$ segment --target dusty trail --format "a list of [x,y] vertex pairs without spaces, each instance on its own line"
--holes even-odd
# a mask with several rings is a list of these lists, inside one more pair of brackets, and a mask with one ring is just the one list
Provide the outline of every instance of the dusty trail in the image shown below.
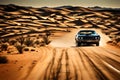
[[[46,58],[41,62],[43,63],[38,62],[36,66],[33,69],[27,78],[27,80],[119,80],[120,78],[120,54],[117,52],[109,52],[109,49],[105,49],[102,47],[79,47],[77,48],[55,48],[51,49],[51,54],[49,51],[49,55],[46,55]],[[99,51],[100,50],[102,51]]]
[[[119,80],[120,78],[120,49],[118,48],[116,48],[106,44],[106,42],[110,39],[99,31],[101,30],[95,30],[101,35],[102,39],[100,43],[100,47],[93,46],[89,46],[75,47],[75,43],[74,44],[73,38],[77,30],[76,30],[71,33],[64,36],[60,39],[57,39],[50,44],[53,46],[55,46],[55,48],[50,48],[49,51],[46,47],[45,51],[48,51],[46,56],[42,61],[43,62],[38,62],[29,75],[26,79],[29,80]],[[69,44],[68,44],[69,42],[73,42]],[[61,44],[62,45],[57,45],[57,44]],[[68,39],[65,38],[67,37]],[[74,46],[74,47],[70,47],[73,46]]]
[[[37,50],[39,51],[35,53],[19,55],[21,60],[20,62],[19,60],[16,64],[12,65],[11,64],[12,68],[8,68],[6,69],[11,70],[14,68],[18,68],[18,66],[13,66],[16,65],[23,64],[24,62],[23,68],[23,69],[20,70],[16,69],[13,71],[6,71],[10,74],[4,75],[0,75],[0,80],[10,80],[8,79],[15,80],[120,80],[120,49],[116,47],[108,45],[106,43],[109,39],[106,35],[102,34],[100,30],[94,29],[101,35],[101,39],[100,46],[98,47],[94,46],[96,45],[86,46],[76,47],[75,44],[74,39],[75,35],[78,30],[73,30],[72,32],[65,35],[61,38],[58,38],[54,40],[53,41],[49,46],[41,47]],[[27,63],[28,64],[25,64],[24,61]],[[35,61],[36,61],[34,64],[32,63]],[[23,58],[21,59],[21,57],[25,57]],[[1,66],[0,66],[1,68],[3,67]],[[12,72],[11,74],[9,73]],[[3,77],[6,76],[8,77]]]

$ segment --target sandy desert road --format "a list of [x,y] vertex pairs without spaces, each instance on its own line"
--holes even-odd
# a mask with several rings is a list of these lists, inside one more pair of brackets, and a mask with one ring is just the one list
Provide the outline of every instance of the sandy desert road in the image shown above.
[[[55,47],[46,47],[45,50],[43,58],[41,58],[27,76],[19,79],[23,80],[21,79],[28,80],[120,80],[120,49],[106,44],[105,43],[109,38],[104,35],[105,34],[100,33],[101,34],[103,39],[102,38],[101,43],[99,47],[93,46],[74,47],[69,47],[71,46],[75,46],[74,42],[73,42],[68,45],[68,43],[64,44],[64,46],[61,45],[55,46],[55,42],[50,44],[53,45],[53,43]],[[73,30],[73,33],[68,34],[61,38],[62,41],[60,42],[66,41],[69,37],[70,41],[71,41],[74,36],[75,35],[70,35],[73,34],[77,31],[74,32]],[[67,37],[68,38],[64,40],[65,37]],[[56,41],[58,40],[60,39],[56,39]],[[97,31],[99,32],[99,30]],[[68,41],[69,43],[69,40]]]
[[[25,79],[26,80],[119,80],[120,78],[120,53],[119,55],[120,50],[119,49],[115,49],[112,47],[107,48],[105,47],[81,47],[76,48],[56,48],[52,49],[50,48],[46,48],[46,54],[47,54],[45,59],[39,61],[30,73]],[[50,52],[47,52],[48,51]]]

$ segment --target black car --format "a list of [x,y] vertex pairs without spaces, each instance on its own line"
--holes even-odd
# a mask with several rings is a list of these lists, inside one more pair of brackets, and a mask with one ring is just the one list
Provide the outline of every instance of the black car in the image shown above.
[[75,39],[77,46],[79,46],[83,44],[96,44],[96,46],[99,46],[100,39],[100,35],[99,35],[93,30],[80,30],[75,37]]

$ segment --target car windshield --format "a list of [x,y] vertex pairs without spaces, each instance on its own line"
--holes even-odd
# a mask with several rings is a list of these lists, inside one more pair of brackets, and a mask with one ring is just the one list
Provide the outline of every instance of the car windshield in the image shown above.
[[79,31],[79,34],[85,35],[86,34],[95,34],[95,31],[85,30],[81,31]]

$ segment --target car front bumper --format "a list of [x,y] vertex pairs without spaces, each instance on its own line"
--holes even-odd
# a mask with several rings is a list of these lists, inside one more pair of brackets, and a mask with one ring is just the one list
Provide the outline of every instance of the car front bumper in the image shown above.
[[98,43],[100,41],[98,40],[78,40],[75,42],[84,43]]

